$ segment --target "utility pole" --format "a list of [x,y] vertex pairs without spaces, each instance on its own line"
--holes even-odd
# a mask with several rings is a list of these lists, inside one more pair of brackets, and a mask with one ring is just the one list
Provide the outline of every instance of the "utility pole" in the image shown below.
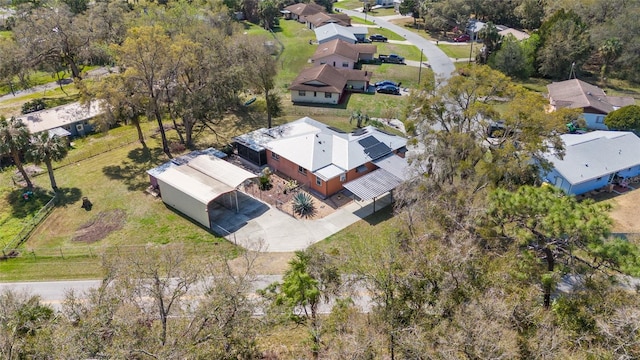
[[423,58],[423,49],[421,49],[421,53],[419,69],[418,83],[418,87],[420,87],[421,81],[421,73]]

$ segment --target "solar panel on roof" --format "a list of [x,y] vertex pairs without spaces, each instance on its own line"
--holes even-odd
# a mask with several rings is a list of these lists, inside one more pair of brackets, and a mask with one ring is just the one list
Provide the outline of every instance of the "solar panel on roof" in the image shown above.
[[379,143],[373,146],[366,148],[365,147],[365,152],[370,158],[374,160],[379,158],[391,152],[391,150],[386,144],[382,143],[379,142]]
[[367,148],[374,146],[379,143],[380,143],[378,139],[377,139],[373,136],[368,136],[368,137],[358,140],[358,143],[366,149]]

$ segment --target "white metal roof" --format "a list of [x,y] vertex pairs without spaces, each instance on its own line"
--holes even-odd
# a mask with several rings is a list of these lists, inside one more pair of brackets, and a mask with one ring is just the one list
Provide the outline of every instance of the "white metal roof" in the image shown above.
[[394,154],[390,154],[384,157],[373,161],[375,165],[387,171],[397,177],[403,180],[408,180],[411,176],[409,167],[408,163],[406,159],[401,157]]
[[321,178],[322,180],[327,181],[340,175],[341,174],[345,173],[345,170],[335,165],[331,164],[314,172],[313,174]]
[[404,181],[384,169],[378,169],[352,181],[348,182],[343,185],[346,189],[350,191],[355,195],[362,200],[367,200],[375,198],[384,194],[394,189]]
[[625,169],[640,165],[640,138],[630,132],[602,131],[596,131],[583,134],[562,134],[561,138],[565,145],[565,154],[562,160],[554,154],[548,154],[544,156],[564,178],[572,184],[577,184],[612,174]]
[[205,154],[190,158],[186,158],[184,164],[168,166],[160,171],[148,172],[157,178],[169,184],[184,193],[196,199],[203,204],[207,204],[219,196],[232,191],[245,181],[257,177],[255,174],[249,172],[215,156]]
[[57,107],[23,115],[19,117],[27,126],[32,133],[37,133],[60,127],[82,121],[91,119],[105,112],[97,101],[93,101],[88,105],[83,105],[78,102],[73,103]]
[[396,150],[406,145],[406,138],[381,131],[372,126],[368,126],[351,133],[340,131],[308,117],[303,118],[271,129],[262,129],[234,138],[238,142],[250,147],[255,150],[268,149],[306,169],[315,172],[330,165],[334,165],[343,171],[351,170],[378,158],[371,157],[372,153],[367,151],[358,141],[368,137],[373,137],[376,141],[385,145],[392,151]]

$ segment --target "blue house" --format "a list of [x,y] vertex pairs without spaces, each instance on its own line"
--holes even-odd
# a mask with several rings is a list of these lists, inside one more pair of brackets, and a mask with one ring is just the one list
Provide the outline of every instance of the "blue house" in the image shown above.
[[582,134],[561,134],[565,149],[565,153],[562,158],[556,154],[550,153],[544,157],[552,164],[553,169],[547,173],[542,174],[543,180],[555,186],[572,195],[578,195],[629,179],[640,175],[640,138],[631,132],[605,131],[595,131]]
[[577,79],[571,79],[566,81],[556,82],[547,85],[548,93],[551,109],[554,110],[561,108],[573,108],[582,109],[584,119],[589,130],[610,130],[604,123],[604,119],[607,114],[622,107],[635,104],[635,100],[630,97],[623,97],[607,96],[603,90],[598,87]]

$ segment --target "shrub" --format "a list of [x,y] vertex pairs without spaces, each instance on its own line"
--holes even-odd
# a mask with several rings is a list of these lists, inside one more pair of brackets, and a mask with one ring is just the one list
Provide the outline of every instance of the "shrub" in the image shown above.
[[42,110],[46,108],[46,105],[43,99],[34,99],[23,104],[22,109],[22,114],[26,114]]
[[265,167],[262,171],[259,178],[259,189],[265,191],[271,189],[272,185],[270,180],[271,172],[269,168]]
[[306,193],[301,192],[294,195],[293,200],[293,211],[297,214],[304,217],[308,217],[312,216],[315,212],[315,206],[312,197]]

